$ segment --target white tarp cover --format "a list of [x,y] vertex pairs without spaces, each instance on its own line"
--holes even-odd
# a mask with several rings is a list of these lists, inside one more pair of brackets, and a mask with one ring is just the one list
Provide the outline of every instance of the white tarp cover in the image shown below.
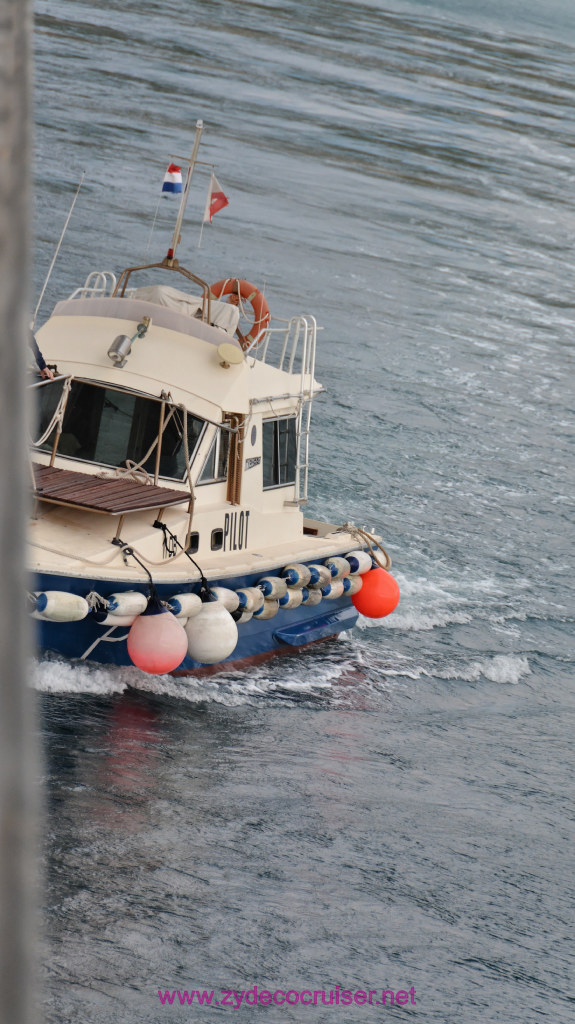
[[[202,298],[190,295],[170,286],[162,285],[154,285],[139,288],[130,293],[130,297],[145,300],[155,304],[163,306],[190,317],[200,318],[202,307]],[[211,324],[224,330],[230,335],[234,335],[239,322],[239,308],[222,301],[211,299]]]

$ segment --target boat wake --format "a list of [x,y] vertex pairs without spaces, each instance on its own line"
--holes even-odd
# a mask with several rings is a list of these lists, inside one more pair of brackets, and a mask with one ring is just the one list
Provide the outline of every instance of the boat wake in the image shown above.
[[130,686],[131,668],[104,667],[93,663],[79,663],[56,657],[48,657],[33,663],[32,679],[35,689],[41,693],[62,694],[110,695],[121,694]]
[[149,675],[131,667],[106,666],[67,660],[53,656],[34,662],[34,686],[40,693],[114,696],[133,691],[195,703],[222,704],[228,706],[275,704],[298,706],[303,702],[321,706],[366,708],[403,679],[413,682],[429,673],[409,655],[383,649],[360,634],[351,632],[296,655],[273,658],[263,664],[244,670],[230,668],[205,677],[174,677],[170,675]]
[[524,581],[515,581],[513,585],[490,578],[479,578],[462,575],[456,578],[447,575],[407,577],[396,571],[395,575],[401,590],[401,600],[393,615],[383,619],[368,619],[360,617],[357,625],[363,630],[382,627],[389,632],[424,632],[453,625],[464,625],[473,621],[486,619],[495,624],[504,622],[511,617],[519,619],[525,618],[527,606]]

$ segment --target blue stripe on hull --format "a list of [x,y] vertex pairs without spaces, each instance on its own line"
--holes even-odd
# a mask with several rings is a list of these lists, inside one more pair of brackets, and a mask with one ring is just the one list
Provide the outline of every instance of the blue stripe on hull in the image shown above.
[[[311,607],[301,606],[295,609],[280,609],[275,617],[267,620],[252,619],[238,626],[239,640],[233,653],[223,664],[293,649],[338,634],[355,626],[358,616],[350,597],[346,596],[330,601],[324,599],[320,605]],[[98,625],[90,616],[78,622],[65,623],[35,620],[38,628],[37,644],[41,651],[51,651],[72,659],[79,659],[111,627]],[[105,584],[100,580],[89,580],[49,574],[42,574],[35,577],[36,590],[57,590],[75,593],[84,596],[93,589],[103,596],[128,590],[137,590],[147,594],[147,585],[132,582],[120,583],[116,581]],[[113,642],[101,640],[90,654],[88,660],[104,664],[132,666],[124,639]],[[255,585],[262,574],[253,574],[209,583],[234,589]],[[179,583],[155,585],[160,598],[165,600],[177,593],[198,590],[200,586],[186,587]],[[195,671],[203,666],[187,656],[175,672]],[[126,637],[130,627],[117,627],[111,637]]]

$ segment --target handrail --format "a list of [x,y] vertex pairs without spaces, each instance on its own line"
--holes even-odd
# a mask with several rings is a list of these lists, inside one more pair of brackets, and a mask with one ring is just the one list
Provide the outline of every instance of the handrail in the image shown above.
[[76,288],[69,298],[74,299],[80,297],[84,298],[89,297],[106,296],[109,291],[112,295],[117,284],[117,280],[115,274],[110,271],[93,271],[87,277],[83,286]]

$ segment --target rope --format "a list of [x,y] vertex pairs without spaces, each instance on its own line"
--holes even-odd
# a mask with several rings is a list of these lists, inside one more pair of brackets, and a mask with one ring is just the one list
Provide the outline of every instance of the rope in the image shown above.
[[[349,534],[362,545],[367,545],[370,555],[379,567],[387,570],[391,567],[392,561],[390,556],[376,537],[364,530],[350,523],[345,523],[334,532],[344,532]],[[385,558],[385,564],[383,564],[375,553],[374,548],[378,548]]]
[[149,597],[149,601],[158,600],[158,597],[152,575],[147,567],[134,551],[131,545],[122,541],[118,536],[111,542],[121,549],[124,565],[128,567],[128,558],[131,557],[137,562],[147,575],[150,589]]
[[[142,483],[150,486],[153,482],[152,478],[148,471],[131,460],[125,459],[126,469],[122,467],[116,467],[115,472],[118,477],[133,479],[135,482]],[[147,461],[148,455],[146,455],[143,461]],[[101,475],[106,478],[104,474]]]
[[137,474],[141,472],[145,477],[144,482],[148,484],[153,483],[152,478],[143,467],[145,463],[150,457],[158,445],[161,435],[163,435],[168,423],[175,413],[176,406],[172,406],[168,415],[164,420],[161,432],[156,437],[140,461],[136,463],[131,460],[126,460],[126,470],[119,466],[115,470],[116,476],[120,477],[129,476],[136,480],[140,480]]
[[[186,547],[189,546],[195,503],[195,498],[191,471],[188,434],[188,411],[184,404],[171,404],[169,413],[164,420],[161,432],[162,436],[171,418],[176,418],[176,425],[181,431],[183,440],[186,478],[190,494],[190,507],[188,513],[188,524],[186,530]],[[122,477],[129,476],[136,480],[140,480],[138,474],[144,474],[144,482],[148,484],[154,483],[152,478],[143,467],[145,463],[157,446],[160,438],[160,433],[138,464],[126,459],[127,469],[116,468],[116,475]],[[160,562],[151,562],[148,564],[160,566],[171,559],[169,558]],[[178,422],[175,414],[179,411],[182,415],[182,421]]]
[[62,434],[61,431],[66,404],[73,378],[72,376],[68,376],[64,382],[62,393],[55,411],[49,424],[42,436],[36,441],[30,441],[34,447],[39,447],[46,442],[48,438],[56,427],[59,427],[58,433]]
[[130,545],[135,555],[139,558],[143,560],[149,565],[155,567],[160,567],[166,565],[166,564],[175,562],[181,555],[186,553],[185,551],[181,551],[175,555],[159,561],[155,561],[144,555],[132,545]]
[[98,645],[101,641],[116,642],[126,640],[128,636],[128,633],[119,637],[111,637],[111,634],[114,630],[120,628],[116,625],[114,625],[92,643],[84,653],[80,656],[80,660],[85,660]]
[[163,543],[164,550],[167,550],[169,546],[176,550],[178,546],[198,571],[201,579],[202,589],[208,589],[208,582],[199,564],[193,559],[188,550],[185,550],[175,534],[170,530],[166,524],[159,520],[156,520],[153,525],[163,531],[164,538]]
[[[184,404],[171,404],[170,410],[163,423],[161,434],[162,436],[170,420],[179,410],[182,415],[182,422],[177,424],[181,429],[183,440],[187,483],[190,493],[190,506],[188,514],[188,525],[186,531],[186,548],[189,544],[192,527],[192,523],[195,505],[195,498],[191,472],[188,433],[188,411]],[[129,476],[136,480],[140,480],[139,473],[143,474],[145,484],[152,484],[152,478],[143,467],[159,443],[160,433],[138,464],[126,459],[126,469],[116,468],[116,476],[125,477]],[[151,565],[161,566],[170,558],[160,562],[150,562]]]
[[[81,563],[95,568],[107,566],[117,558],[120,553],[117,549],[110,555],[100,561],[80,556],[79,554],[72,554],[68,551],[41,543],[30,538],[30,544],[36,548],[56,555],[63,558]],[[180,558],[184,552],[180,551],[172,557],[167,558],[159,561],[152,560],[145,556],[132,546],[135,554],[140,558],[145,560],[150,566],[157,567],[161,567],[169,563],[173,563]]]
[[43,544],[30,538],[29,542],[32,546],[70,560],[79,562],[94,567],[103,567],[108,565],[118,557],[120,551],[113,551],[111,555],[100,561],[93,559],[82,557],[78,554],[72,554],[68,549],[67,551],[51,546]]
[[[178,545],[173,537],[166,536],[166,530],[164,530],[162,549],[166,558],[172,559],[177,553],[178,549]],[[159,524],[163,527],[166,524]]]

